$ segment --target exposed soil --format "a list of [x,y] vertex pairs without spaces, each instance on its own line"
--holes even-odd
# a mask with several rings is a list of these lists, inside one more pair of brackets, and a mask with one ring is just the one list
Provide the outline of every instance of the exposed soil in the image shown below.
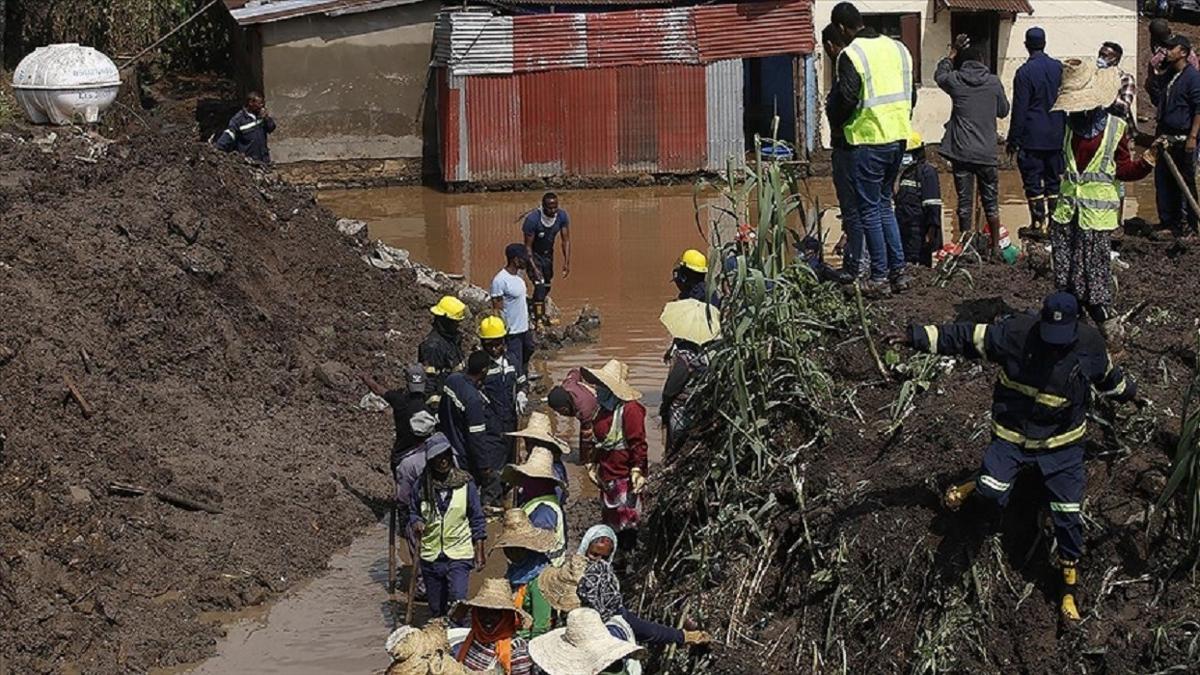
[[[197,142],[191,119],[134,125],[112,145],[59,128],[55,143],[36,140],[49,130],[0,134],[0,375],[0,624],[0,672],[121,672],[193,662],[209,654],[221,627],[204,620],[204,613],[255,604],[322,569],[330,555],[380,512],[391,482],[385,467],[391,440],[390,418],[356,408],[366,390],[353,375],[369,369],[384,383],[396,383],[429,324],[426,309],[436,292],[415,283],[412,270],[380,270],[364,263],[362,242],[337,233],[334,216],[304,193],[249,165]],[[221,514],[184,510],[155,498],[110,495],[110,482],[134,483],[216,506]],[[64,401],[64,376],[69,376],[96,412],[86,419],[76,401]]]
[[[722,644],[709,656],[693,654],[690,666],[712,672],[743,672],[745,663],[762,664],[767,672],[1154,672],[1172,668],[1194,672],[1200,665],[1192,649],[1200,605],[1181,555],[1182,501],[1160,510],[1152,507],[1165,486],[1185,392],[1195,366],[1195,322],[1200,313],[1199,251],[1191,246],[1126,237],[1118,245],[1131,270],[1119,272],[1119,311],[1149,303],[1133,317],[1125,354],[1119,361],[1153,403],[1140,414],[1131,405],[1115,410],[1119,439],[1104,427],[1115,411],[1102,406],[1089,426],[1085,556],[1081,564],[1082,626],[1061,630],[1057,616],[1058,569],[1052,566],[1052,532],[1037,472],[1019,477],[1008,509],[993,530],[978,499],[952,514],[940,506],[941,491],[975,471],[987,443],[993,367],[959,360],[915,401],[916,407],[897,434],[884,435],[900,384],[882,381],[861,339],[832,345],[826,357],[832,373],[851,390],[864,422],[845,403],[829,422],[828,440],[798,451],[793,467],[803,483],[781,470],[748,491],[768,501],[756,531],[773,539],[765,548],[749,526],[736,546],[703,551],[702,563],[660,557],[653,570],[641,569],[648,614],[675,618],[682,606],[716,632]],[[960,278],[944,289],[932,286],[927,272],[912,292],[875,305],[882,331],[918,322],[989,321],[1004,314],[1038,307],[1053,282],[1023,260],[1016,268],[990,264],[973,271],[974,288]],[[721,502],[715,495],[707,505],[657,504],[651,512],[648,541],[678,545],[680,509],[715,510]],[[659,481],[701,480],[710,461],[703,446],[685,452],[655,478]],[[794,448],[809,439],[781,429],[779,447]]]

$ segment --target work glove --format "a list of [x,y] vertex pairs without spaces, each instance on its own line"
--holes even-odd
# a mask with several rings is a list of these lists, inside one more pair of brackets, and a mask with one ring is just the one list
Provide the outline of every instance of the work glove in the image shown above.
[[712,643],[712,637],[707,632],[696,630],[684,630],[683,632],[685,645],[706,645]]
[[587,463],[585,467],[588,477],[594,485],[601,488],[601,484],[598,471],[598,465],[594,463]]
[[630,480],[632,488],[632,492],[635,494],[641,494],[645,488],[646,483],[646,479],[640,468],[634,468],[631,472]]
[[523,391],[518,391],[516,397],[516,411],[519,417],[525,415],[528,408],[528,395]]

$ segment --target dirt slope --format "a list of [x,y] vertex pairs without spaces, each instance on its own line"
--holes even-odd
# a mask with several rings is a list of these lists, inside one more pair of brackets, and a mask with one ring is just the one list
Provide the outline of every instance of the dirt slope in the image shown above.
[[[390,418],[355,408],[365,389],[350,376],[363,368],[394,384],[426,328],[432,292],[414,283],[412,271],[378,270],[363,263],[358,243],[335,232],[333,216],[304,193],[193,140],[190,125],[167,126],[102,149],[66,130],[50,146],[5,133],[0,143],[0,439],[0,672],[44,672],[75,667],[84,672],[138,671],[197,660],[208,654],[219,629],[201,620],[201,613],[253,604],[313,573],[379,509],[375,499],[389,490],[385,459],[391,442]],[[220,506],[221,515],[187,511],[150,497],[109,496],[111,481],[136,483]],[[63,403],[63,375],[71,376],[96,413],[86,420],[75,402]]]
[[[1090,424],[1085,532],[1087,551],[1081,565],[1081,601],[1086,617],[1079,629],[1061,632],[1057,620],[1057,577],[1045,499],[1037,475],[1023,474],[1014,488],[1009,509],[993,529],[977,502],[951,514],[938,504],[942,489],[977,469],[985,444],[994,367],[960,361],[915,400],[916,407],[897,434],[884,434],[900,384],[882,382],[861,340],[835,337],[825,358],[856,404],[837,404],[828,435],[812,446],[782,428],[776,434],[780,448],[794,448],[795,462],[749,487],[755,499],[737,506],[714,495],[706,505],[659,503],[653,508],[647,540],[666,544],[640,576],[650,587],[645,612],[673,618],[682,606],[716,630],[722,643],[714,653],[673,665],[708,672],[743,672],[742,663],[763,663],[767,672],[978,672],[1196,672],[1200,662],[1193,648],[1200,605],[1186,567],[1180,567],[1181,501],[1164,510],[1152,508],[1164,486],[1179,425],[1184,392],[1195,365],[1195,322],[1200,313],[1199,250],[1126,236],[1119,250],[1132,269],[1119,273],[1121,311],[1148,303],[1132,322],[1127,351],[1121,362],[1153,402],[1142,414],[1129,406],[1116,411],[1119,439],[1103,427],[1114,411],[1101,408]],[[898,328],[910,322],[989,321],[1005,313],[1037,307],[1053,281],[1022,263],[1016,269],[994,264],[975,271],[974,288],[959,279],[946,289],[930,285],[927,273],[911,293],[876,305],[881,326]],[[743,532],[734,545],[694,547],[701,557],[684,561],[664,554],[679,543],[679,521],[693,508],[713,512],[714,530]],[[656,482],[701,480],[713,459],[699,446],[659,473]],[[737,512],[749,513],[755,528],[735,520]]]

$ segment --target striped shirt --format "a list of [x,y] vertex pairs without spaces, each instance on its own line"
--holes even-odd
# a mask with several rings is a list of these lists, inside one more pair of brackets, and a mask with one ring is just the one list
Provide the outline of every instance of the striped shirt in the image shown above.
[[[495,649],[492,645],[483,644],[473,641],[463,662],[464,667],[472,671],[485,672],[491,672],[493,668],[498,666]],[[529,654],[527,641],[515,636],[512,640],[512,648],[511,669],[508,675],[532,675],[535,669]]]

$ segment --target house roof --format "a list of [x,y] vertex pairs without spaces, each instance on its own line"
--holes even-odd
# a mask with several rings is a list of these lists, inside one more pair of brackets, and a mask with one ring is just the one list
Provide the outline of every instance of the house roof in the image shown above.
[[1033,8],[1028,0],[938,0],[940,4],[948,9],[966,11],[993,11],[1028,14],[1033,15]]
[[336,16],[376,10],[399,5],[412,4],[422,0],[224,0],[225,5],[239,25],[244,26],[295,18],[319,13],[331,16]]

